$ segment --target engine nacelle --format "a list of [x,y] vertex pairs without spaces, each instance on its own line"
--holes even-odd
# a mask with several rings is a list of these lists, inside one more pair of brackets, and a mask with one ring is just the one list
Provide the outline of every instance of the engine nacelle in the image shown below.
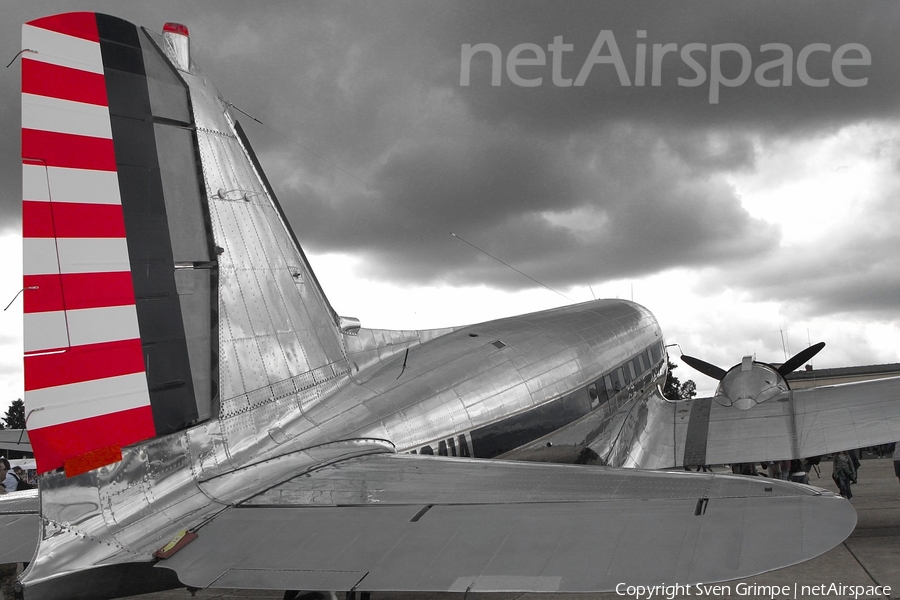
[[754,361],[751,356],[745,356],[741,363],[731,368],[721,379],[714,398],[722,406],[732,406],[741,410],[747,410],[774,397],[789,391],[790,387],[784,377],[773,367],[767,364]]

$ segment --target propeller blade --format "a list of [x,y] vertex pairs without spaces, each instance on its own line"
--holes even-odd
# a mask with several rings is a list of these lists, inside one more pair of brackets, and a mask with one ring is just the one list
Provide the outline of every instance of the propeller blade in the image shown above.
[[798,353],[777,368],[778,372],[784,377],[804,364],[824,348],[825,344],[824,342],[819,342]]
[[686,355],[681,354],[681,360],[698,371],[716,380],[720,380],[725,376],[726,371],[716,366],[702,360]]

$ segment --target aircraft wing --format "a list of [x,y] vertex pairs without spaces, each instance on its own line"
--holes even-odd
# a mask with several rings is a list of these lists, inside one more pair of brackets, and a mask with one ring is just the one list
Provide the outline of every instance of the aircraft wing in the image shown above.
[[[714,398],[699,398],[670,405],[675,412],[675,450],[672,456],[684,458],[675,464],[698,465],[803,458],[893,441],[900,440],[900,377],[790,391],[746,410],[719,405]],[[641,466],[654,467],[672,466],[672,462],[659,455],[660,460]]]
[[5,430],[0,430],[0,449],[11,451],[34,453],[27,432],[20,429],[7,429]]
[[575,465],[556,465],[410,455],[372,455],[351,459],[290,480],[224,512],[197,531],[198,537],[160,565],[175,570],[183,583],[196,587],[352,591],[548,591],[577,592],[613,590],[621,583],[646,585],[719,581],[747,576],[808,560],[840,543],[853,529],[857,518],[852,506],[837,495],[816,488],[741,476],[654,472]]
[[27,562],[33,558],[40,530],[40,503],[37,489],[10,493],[0,496],[0,527],[2,527],[4,541],[0,546],[0,563]]

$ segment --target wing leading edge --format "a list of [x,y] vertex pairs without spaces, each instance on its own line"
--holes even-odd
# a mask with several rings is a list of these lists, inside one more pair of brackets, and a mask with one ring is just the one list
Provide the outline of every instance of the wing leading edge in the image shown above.
[[[834,494],[816,488],[736,476],[649,472],[621,469],[382,454],[348,460],[276,486],[244,504],[229,509],[198,531],[199,537],[161,565],[176,571],[181,582],[196,587],[386,591],[535,591],[582,592],[614,590],[618,583],[643,584],[712,582],[744,577],[808,560],[839,544],[854,528],[857,516],[851,505]],[[830,528],[815,526],[828,521]]]

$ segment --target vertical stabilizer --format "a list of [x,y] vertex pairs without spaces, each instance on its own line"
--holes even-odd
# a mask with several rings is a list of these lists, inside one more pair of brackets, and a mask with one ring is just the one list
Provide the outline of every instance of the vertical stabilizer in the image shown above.
[[216,396],[215,379],[218,357],[215,349],[213,243],[203,195],[187,87],[155,44],[136,27],[117,18],[93,13],[68,13],[31,21],[23,26],[22,96],[23,219],[25,294],[25,397],[28,427],[40,473],[63,467],[70,476],[119,460],[123,446],[179,430],[210,417]]
[[25,366],[25,396],[29,434],[41,473],[69,464],[77,471],[115,460],[120,447],[156,435],[144,365],[130,265],[101,46],[96,17],[93,13],[73,13],[36,20],[23,26],[22,110]]
[[91,13],[68,13],[26,23],[23,28],[23,216],[25,279],[25,367],[28,426],[41,473],[64,466],[70,475],[115,462],[122,447],[187,428],[223,413],[242,414],[250,397],[277,384],[299,390],[335,380],[347,372],[340,322],[321,289],[239,125],[228,113],[228,104],[190,58],[188,29],[171,23],[160,36],[113,17]]

